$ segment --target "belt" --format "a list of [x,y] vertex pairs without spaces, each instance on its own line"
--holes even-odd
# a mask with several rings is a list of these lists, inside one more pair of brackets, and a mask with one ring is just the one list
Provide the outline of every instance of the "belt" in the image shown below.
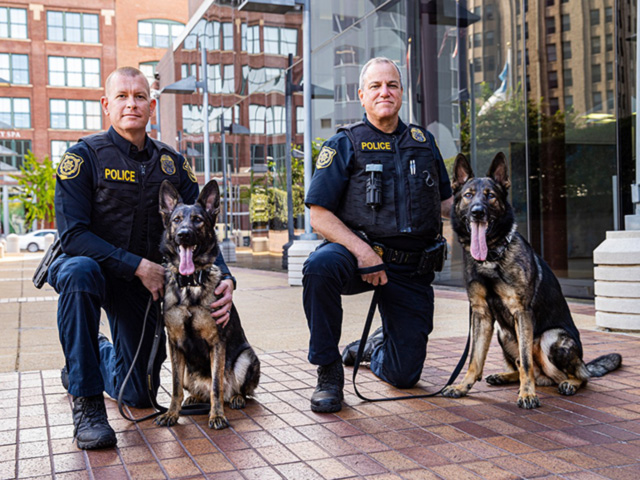
[[418,264],[424,252],[410,252],[392,249],[381,244],[374,242],[372,245],[373,250],[381,257],[384,262],[398,264]]

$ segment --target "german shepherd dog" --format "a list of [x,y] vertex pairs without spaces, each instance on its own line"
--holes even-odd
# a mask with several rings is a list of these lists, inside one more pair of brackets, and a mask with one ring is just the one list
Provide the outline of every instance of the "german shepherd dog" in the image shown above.
[[219,190],[216,181],[210,181],[203,189],[194,205],[185,205],[174,186],[165,179],[159,191],[159,207],[165,228],[161,249],[166,260],[165,271],[164,320],[168,336],[172,371],[173,392],[169,410],[154,421],[159,425],[171,426],[177,423],[184,396],[183,387],[191,394],[183,404],[210,403],[209,428],[222,429],[229,425],[224,413],[224,401],[228,402],[233,409],[245,408],[247,396],[252,396],[259,382],[260,361],[246,339],[236,308],[232,307],[228,323],[223,327],[219,326],[211,316],[210,306],[216,299],[214,291],[221,279],[220,269],[213,263],[219,252],[214,226],[219,204]]
[[493,386],[520,381],[517,405],[522,408],[531,409],[541,406],[534,387],[558,384],[559,393],[572,396],[589,378],[601,376],[619,367],[622,360],[620,354],[606,354],[585,365],[580,337],[557,279],[548,266],[517,231],[512,208],[507,199],[510,182],[504,153],[497,153],[485,178],[475,178],[467,159],[460,153],[455,160],[453,175],[454,203],[452,215],[452,226],[463,248],[465,281],[471,308],[472,349],[468,371],[460,384],[447,387],[442,395],[457,398],[467,394],[477,380],[481,379],[485,360],[493,332],[494,322],[498,323],[498,338],[508,368],[507,372],[487,376],[486,381]]

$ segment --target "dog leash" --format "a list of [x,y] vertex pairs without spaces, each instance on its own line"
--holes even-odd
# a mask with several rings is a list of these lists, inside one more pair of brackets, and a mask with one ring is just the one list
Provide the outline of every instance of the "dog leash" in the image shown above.
[[[155,303],[150,295],[147,305],[143,321],[141,336],[138,346],[130,367],[120,388],[117,401],[119,411],[122,417],[129,421],[136,423],[151,419],[168,411],[168,408],[158,404],[154,390],[153,374],[155,360],[159,349],[164,327],[164,323],[159,299]],[[157,411],[139,418],[135,418],[128,416],[124,410],[124,405],[122,399],[125,387],[131,376],[141,350],[144,340],[144,336],[149,315],[152,303],[156,305],[156,327],[154,333],[154,338],[147,365],[146,378],[148,398],[151,404]],[[181,407],[180,415],[208,415],[210,411],[210,404],[194,404]]]
[[471,330],[471,306],[469,310],[469,330],[466,345],[463,353],[455,368],[446,384],[438,391],[434,393],[391,397],[367,398],[358,391],[356,383],[356,377],[363,355],[366,341],[367,341],[375,312],[379,300],[380,288],[375,288],[367,317],[365,323],[361,340],[358,349],[354,365],[352,381],[356,395],[363,400],[370,402],[378,402],[422,398],[433,397],[440,394],[447,387],[455,381],[467,360],[470,346]]

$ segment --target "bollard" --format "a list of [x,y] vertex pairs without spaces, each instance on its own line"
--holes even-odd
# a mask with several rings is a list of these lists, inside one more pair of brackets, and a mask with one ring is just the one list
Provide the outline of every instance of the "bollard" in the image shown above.
[[54,235],[50,233],[44,236],[44,251],[46,252],[53,243],[55,240],[55,235]]
[[18,235],[14,234],[10,234],[7,236],[6,253],[18,253],[20,252],[19,243],[19,239]]

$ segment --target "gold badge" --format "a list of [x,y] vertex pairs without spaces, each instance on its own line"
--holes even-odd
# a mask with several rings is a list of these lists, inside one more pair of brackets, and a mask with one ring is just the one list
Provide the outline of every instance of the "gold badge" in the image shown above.
[[413,139],[417,141],[422,143],[426,141],[426,138],[424,134],[420,129],[416,128],[412,128],[411,131],[411,135]]
[[316,169],[320,169],[328,167],[332,162],[333,158],[337,151],[327,146],[323,146],[318,156],[316,164]]
[[195,174],[192,168],[190,163],[185,158],[183,165],[183,169],[187,171],[189,178],[195,183],[197,183],[197,179]]
[[59,179],[63,180],[72,179],[79,175],[81,165],[84,161],[80,156],[73,154],[69,153],[65,153],[59,164],[57,171],[57,175]]
[[167,175],[173,175],[176,173],[176,169],[175,164],[172,158],[168,155],[165,154],[161,156],[160,161],[161,168],[163,172]]

